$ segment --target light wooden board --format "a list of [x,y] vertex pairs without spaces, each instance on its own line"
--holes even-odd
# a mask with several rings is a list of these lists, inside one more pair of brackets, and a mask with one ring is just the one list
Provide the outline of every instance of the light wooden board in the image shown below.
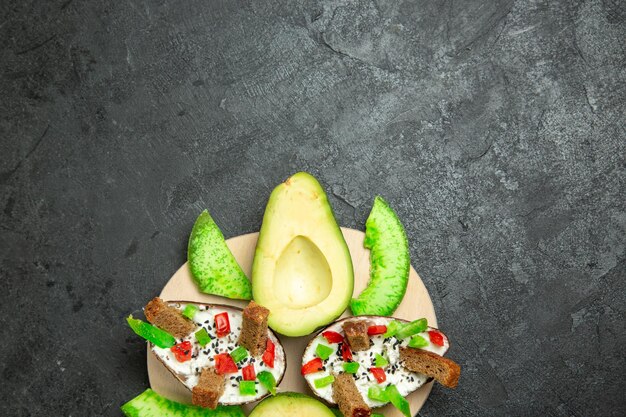
[[[394,314],[395,317],[411,320],[426,317],[431,326],[436,327],[437,323],[433,306],[427,290],[415,270],[411,267],[407,292],[401,304]],[[163,289],[160,295],[164,300],[185,300],[209,303],[227,304],[244,307],[248,302],[231,300],[199,292],[191,277],[188,266],[186,262],[171,278]],[[285,376],[279,388],[280,391],[295,391],[313,395],[300,374],[302,353],[310,338],[309,336],[293,338],[278,335],[287,355],[287,367]],[[153,390],[170,399],[185,403],[191,403],[191,394],[149,351],[147,363],[150,383]],[[369,278],[369,251],[363,247],[364,233],[353,229],[341,228],[350,251],[353,263],[355,280],[354,295],[358,294],[365,288]],[[258,233],[252,233],[228,239],[227,244],[246,274],[250,276],[251,269]],[[414,415],[418,412],[426,400],[432,388],[432,383],[428,383],[407,397]],[[388,417],[402,417],[401,413],[390,405],[376,410]],[[247,412],[256,404],[244,406]],[[349,316],[349,309],[341,317]]]

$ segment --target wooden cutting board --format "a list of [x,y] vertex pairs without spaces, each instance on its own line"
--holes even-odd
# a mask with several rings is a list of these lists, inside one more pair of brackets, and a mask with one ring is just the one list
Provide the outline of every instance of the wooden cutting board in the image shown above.
[[[431,326],[437,327],[435,312],[428,292],[416,271],[411,267],[406,295],[393,316],[409,320],[426,317]],[[160,295],[164,300],[185,300],[209,303],[228,304],[244,308],[247,302],[228,299],[201,293],[193,281],[186,262],[171,278],[163,289]],[[279,387],[279,391],[295,391],[313,395],[300,373],[302,353],[311,336],[294,338],[278,335],[286,352],[287,360],[287,367],[285,375]],[[150,384],[153,390],[170,399],[184,403],[191,403],[191,392],[184,386],[148,351],[147,364]],[[364,232],[342,227],[342,232],[350,251],[354,269],[354,296],[358,295],[366,286],[369,278],[369,251],[363,247]],[[228,246],[246,274],[250,275],[258,233],[251,233],[226,240]],[[431,390],[433,383],[429,383],[407,396],[413,416],[421,409]],[[387,417],[402,417],[401,413],[391,406],[391,405],[375,410]],[[248,413],[256,403],[252,403],[243,407]],[[341,317],[351,316],[348,309]]]

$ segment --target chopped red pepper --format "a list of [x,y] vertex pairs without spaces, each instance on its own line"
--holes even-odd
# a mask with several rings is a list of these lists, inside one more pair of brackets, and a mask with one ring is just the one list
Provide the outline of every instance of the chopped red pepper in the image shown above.
[[345,361],[350,361],[353,359],[352,354],[352,353],[348,344],[344,342],[341,346],[342,359]]
[[373,326],[369,326],[368,329],[368,335],[373,336],[371,335],[376,335],[383,334],[387,332],[387,326],[383,325],[375,325]]
[[262,356],[262,359],[265,364],[270,368],[274,368],[275,350],[275,345],[268,337],[266,345],[266,349]]
[[369,369],[370,371],[376,379],[379,384],[385,382],[386,380],[386,375],[383,369],[381,368],[374,367]]
[[220,338],[225,336],[230,333],[230,325],[227,311],[222,313],[218,314],[214,317],[216,329],[217,337]]
[[322,335],[328,342],[329,343],[338,343],[343,341],[343,336],[340,334],[336,332],[332,331],[326,331],[322,333]]
[[247,367],[242,368],[243,380],[248,381],[253,381],[256,379],[256,375],[253,363],[246,366]]
[[238,370],[237,366],[230,355],[226,353],[221,353],[214,356],[216,372],[221,375],[231,373],[236,373]]
[[430,342],[438,346],[444,346],[444,338],[443,336],[440,332],[434,330],[428,331]]
[[192,346],[190,341],[183,341],[171,347],[170,349],[174,354],[176,359],[180,362],[184,362],[190,360],[192,356]]
[[303,365],[301,369],[301,375],[305,375],[321,371],[323,370],[323,366],[322,361],[320,358],[316,358],[312,360]]

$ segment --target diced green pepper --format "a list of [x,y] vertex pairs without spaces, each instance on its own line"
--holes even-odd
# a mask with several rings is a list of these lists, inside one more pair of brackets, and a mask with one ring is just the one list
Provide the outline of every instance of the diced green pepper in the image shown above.
[[409,347],[414,348],[420,348],[428,346],[428,341],[423,337],[419,335],[416,335],[411,338],[408,344]]
[[331,408],[331,410],[336,417],[344,417],[342,413],[337,409],[335,408]]
[[403,327],[403,323],[395,320],[392,320],[387,326],[387,330],[384,334],[383,337],[385,338],[389,338],[396,335],[397,331],[401,328]]
[[183,316],[191,320],[192,320],[196,313],[199,309],[196,305],[192,304],[187,304],[182,313]]
[[396,408],[406,417],[411,417],[410,406],[408,402],[399,392],[395,385],[391,384],[385,388],[385,393],[388,399],[393,405]]
[[386,359],[381,355],[377,353],[375,355],[375,366],[381,368],[388,365],[389,363],[387,359]]
[[248,353],[246,349],[241,346],[239,346],[231,352],[230,355],[235,363],[237,363],[244,359],[248,357]]
[[239,386],[239,391],[241,395],[255,395],[256,393],[255,381],[240,381]]
[[358,371],[360,365],[356,362],[344,362],[342,365],[345,373],[354,374]]
[[327,386],[333,383],[335,379],[333,375],[328,375],[328,376],[320,378],[314,380],[314,384],[316,388],[322,388]]
[[396,338],[403,339],[416,334],[425,331],[428,325],[427,320],[423,318],[411,322],[405,325],[400,329],[396,332]]
[[372,412],[371,417],[384,417],[384,415],[382,414],[377,413],[373,413]]
[[386,403],[386,402],[390,401],[384,389],[379,386],[371,386],[368,390],[368,396],[370,399]]
[[199,344],[203,347],[210,343],[212,339],[211,338],[207,332],[205,328],[202,328],[196,332],[195,333],[195,337]]
[[257,377],[262,385],[273,395],[277,394],[276,393],[276,382],[275,378],[271,372],[267,371],[263,371],[259,373],[258,372]]
[[317,345],[316,350],[316,354],[320,359],[325,360],[329,358],[330,356],[334,351],[334,349],[333,349],[328,346],[324,345],[320,343],[320,344]]
[[172,335],[150,324],[138,319],[134,319],[131,314],[127,319],[127,321],[132,330],[137,334],[160,348],[168,348],[173,346],[176,344],[176,340]]

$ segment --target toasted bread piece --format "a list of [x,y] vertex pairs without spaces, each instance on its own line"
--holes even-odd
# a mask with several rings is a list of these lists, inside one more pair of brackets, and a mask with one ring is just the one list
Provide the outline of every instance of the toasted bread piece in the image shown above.
[[354,378],[351,374],[341,373],[343,374],[335,375],[335,380],[332,385],[333,391],[333,400],[337,403],[340,410],[344,417],[370,417],[371,413],[371,410],[363,399],[357,388]]
[[452,360],[425,350],[405,347],[400,347],[400,359],[403,363],[404,367],[411,371],[421,373],[435,379],[443,385],[450,388],[454,388],[458,385],[458,381],[460,376],[460,366]]
[[261,306],[253,301],[251,301],[243,311],[242,316],[242,327],[238,342],[242,346],[248,350],[252,356],[258,356],[265,351],[268,331],[268,318],[270,311],[266,308]]
[[349,345],[352,351],[363,351],[369,349],[370,345],[370,340],[367,332],[368,328],[368,322],[364,320],[348,320],[343,325],[343,329]]
[[168,306],[160,297],[155,297],[144,307],[144,313],[148,321],[154,325],[176,337],[179,338],[186,336],[195,329],[194,323],[183,316],[181,310]]
[[217,407],[219,398],[221,397],[225,389],[225,379],[224,375],[219,375],[213,367],[211,367],[202,369],[198,383],[192,390],[192,404],[207,408],[214,409]]

